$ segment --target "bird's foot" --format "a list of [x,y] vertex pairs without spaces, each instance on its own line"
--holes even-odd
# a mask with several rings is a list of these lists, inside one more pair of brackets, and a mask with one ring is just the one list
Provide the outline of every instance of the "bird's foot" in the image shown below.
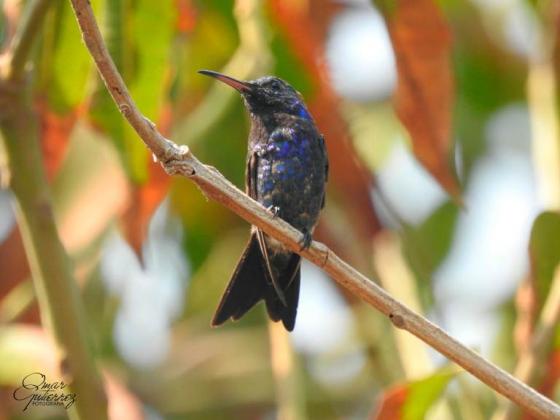
[[279,216],[280,208],[277,206],[272,205],[268,207],[267,208],[266,210],[272,215],[272,219],[274,219]]
[[301,246],[300,251],[302,251],[308,249],[311,245],[313,241],[312,234],[307,230],[303,230],[302,233],[303,234],[302,239],[298,242]]

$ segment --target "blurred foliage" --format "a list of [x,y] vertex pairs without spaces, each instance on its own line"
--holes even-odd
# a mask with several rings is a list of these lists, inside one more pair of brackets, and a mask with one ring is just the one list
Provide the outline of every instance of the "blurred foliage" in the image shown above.
[[428,410],[437,400],[455,374],[452,369],[447,368],[437,372],[426,378],[408,383],[408,384],[394,387],[385,392],[380,403],[380,408],[374,418],[377,420],[387,420],[400,418],[404,420],[419,420],[424,419]]
[[538,216],[533,225],[530,242],[530,250],[537,296],[539,303],[538,307],[541,307],[549,293],[554,276],[554,272],[560,261],[560,214],[552,212],[545,212]]
[[435,271],[445,259],[452,243],[455,225],[459,211],[456,205],[448,202],[438,208],[425,220],[419,226],[407,226],[404,230],[404,234],[403,251],[407,257],[411,267],[415,272],[419,280],[419,292],[425,307],[430,307],[432,302],[431,295],[431,287],[430,280],[433,276]]
[[[380,232],[397,231],[400,260],[414,284],[404,286],[405,279],[379,279],[389,290],[411,289],[422,313],[437,314],[433,280],[457,239],[457,226],[471,208],[454,204],[466,198],[476,166],[490,154],[488,126],[497,111],[514,102],[531,108],[526,93],[527,74],[535,64],[531,56],[520,54],[506,40],[507,25],[479,2],[376,0],[397,53],[399,87],[394,100],[385,97],[357,100],[331,82],[327,50],[333,21],[349,11],[369,13],[365,6],[315,0],[171,0],[91,0],[110,51],[140,110],[166,135],[193,148],[196,155],[243,189],[249,120],[241,100],[233,91],[195,73],[205,67],[252,79],[269,72],[285,79],[304,95],[329,147],[331,166],[327,204],[315,236],[370,277],[378,278],[372,259]],[[126,403],[153,419],[274,418],[278,406],[277,392],[265,312],[261,304],[239,321],[211,331],[210,318],[248,237],[249,225],[221,206],[207,199],[189,180],[167,177],[122,117],[99,78],[84,47],[68,1],[53,0],[31,65],[32,93],[41,130],[43,154],[51,182],[60,234],[72,260],[89,318],[89,330],[100,365],[113,384],[109,404]],[[421,378],[407,372],[390,324],[374,310],[305,267],[303,282],[311,284],[300,306],[300,329],[293,334],[295,369],[303,395],[296,402],[308,418],[449,419],[489,418],[498,404],[487,388],[461,382],[463,375],[430,359]],[[0,240],[0,418],[22,418],[20,408],[10,397],[24,374],[36,370],[55,374],[54,359],[30,293],[29,273],[16,225]],[[375,195],[375,174],[390,166],[395,150],[404,144],[410,159],[425,166],[416,172],[437,189],[438,182],[456,197],[443,196],[420,221],[409,222],[401,208]],[[518,274],[536,287],[539,309],[546,301],[560,256],[560,216],[554,207],[536,217],[527,246],[531,272]],[[491,352],[499,362],[514,363],[517,355],[513,337],[521,312],[510,293],[493,307],[499,325]],[[7,49],[22,1],[0,0],[0,51]],[[542,363],[550,368],[540,390],[558,399],[560,328],[553,349]],[[156,231],[153,214],[164,202],[169,211],[164,218],[168,230]],[[64,418],[65,411],[35,409],[24,418]],[[137,362],[156,348],[165,353],[155,364]],[[108,245],[116,235],[129,243],[117,253]],[[534,15],[538,31],[550,30],[540,16]],[[396,187],[414,193],[416,179]],[[118,267],[118,282],[107,273]],[[119,419],[135,418],[131,408]],[[414,212],[416,203],[402,200]],[[185,268],[174,257],[177,248]],[[173,239],[168,231],[183,232]],[[528,8],[537,15],[542,7]]]
[[[91,59],[88,52],[84,50],[80,32],[75,23],[71,8],[68,2],[57,1],[51,9],[43,30],[40,55],[37,59],[38,63],[36,80],[38,85],[37,89],[39,95],[47,96],[50,109],[61,115],[67,114],[84,101],[86,93],[86,83],[91,76],[90,72],[92,68]],[[100,2],[93,0],[92,5],[96,9]],[[73,57],[72,61],[67,59]]]

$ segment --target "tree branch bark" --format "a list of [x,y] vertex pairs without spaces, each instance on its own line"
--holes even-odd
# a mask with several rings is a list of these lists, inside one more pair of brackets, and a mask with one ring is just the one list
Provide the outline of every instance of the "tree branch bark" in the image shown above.
[[82,419],[107,419],[107,405],[102,383],[90,351],[84,312],[80,300],[79,291],[73,276],[68,258],[59,238],[52,209],[50,194],[42,159],[36,117],[33,112],[25,68],[49,6],[53,3],[49,0],[31,0],[28,4],[0,72],[0,129],[5,148],[9,173],[9,185],[15,196],[16,214],[32,276],[44,328],[53,336],[59,360],[59,370],[63,380],[76,395],[76,402],[70,409],[70,417]]
[[341,259],[323,244],[314,241],[309,249],[301,251],[299,243],[303,235],[283,220],[273,218],[270,213],[257,202],[240,191],[215,169],[200,162],[185,145],[180,147],[160,134],[152,123],[146,120],[136,107],[105,46],[96,23],[92,10],[87,0],[70,0],[72,4],[86,44],[109,91],[122,113],[169,174],[177,174],[185,176],[192,180],[206,196],[218,202],[281,242],[294,251],[323,269],[336,281],[386,315],[396,327],[407,330],[459,365],[492,388],[540,419],[560,419],[560,407],[534,390],[457,341],[441,329],[394,299],[382,289]]

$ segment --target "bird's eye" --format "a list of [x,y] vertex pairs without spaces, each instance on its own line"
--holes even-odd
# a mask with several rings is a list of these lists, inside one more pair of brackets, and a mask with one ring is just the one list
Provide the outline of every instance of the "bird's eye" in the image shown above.
[[270,85],[271,90],[276,92],[280,91],[281,87],[281,83],[275,80],[271,82]]

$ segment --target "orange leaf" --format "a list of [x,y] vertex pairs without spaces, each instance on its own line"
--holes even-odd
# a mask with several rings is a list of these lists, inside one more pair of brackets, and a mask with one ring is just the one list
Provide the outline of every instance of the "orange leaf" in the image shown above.
[[402,410],[403,406],[406,401],[409,391],[408,385],[398,385],[384,392],[382,396],[376,412],[371,417],[372,420],[394,420],[402,418]]
[[546,396],[553,397],[554,391],[556,385],[560,379],[560,349],[556,349],[550,356],[548,362],[547,372],[545,377],[539,390]]
[[131,197],[129,206],[121,218],[122,225],[125,237],[140,259],[141,256],[142,245],[146,236],[149,223],[153,213],[166,194],[172,179],[166,174],[158,163],[149,163],[148,177],[148,181],[142,185],[134,186],[131,189]]
[[439,9],[432,0],[397,0],[395,9],[387,19],[390,34],[395,52],[398,75],[398,83],[394,98],[396,112],[411,136],[414,153],[419,160],[435,178],[454,198],[459,199],[460,190],[449,164],[449,154],[451,147],[451,127],[454,96],[454,85],[450,60],[451,46],[451,38],[449,29]]
[[[171,177],[166,174],[159,163],[155,162],[150,158],[148,162],[148,179],[143,185],[133,185],[131,188],[131,197],[129,205],[127,209],[121,218],[121,223],[125,237],[141,261],[142,259],[142,245],[147,234],[148,226],[154,212],[165,196],[171,183]],[[171,124],[171,112],[169,107],[164,107],[158,126],[162,133],[168,131]]]
[[[553,398],[556,385],[560,379],[560,349],[555,349],[550,355],[547,362],[546,372],[542,382],[538,389],[540,393],[550,398]],[[522,420],[533,420],[536,418],[526,413],[523,413]]]
[[192,0],[175,0],[175,4],[177,9],[177,14],[176,27],[179,32],[186,34],[191,33],[194,29],[196,22],[197,12]]
[[515,303],[517,314],[517,319],[514,328],[514,342],[518,354],[522,354],[529,350],[530,345],[538,312],[538,293],[534,277],[526,278],[520,285],[515,296]]
[[38,112],[40,121],[41,143],[44,163],[48,179],[51,181],[56,174],[62,163],[66,152],[69,141],[69,137],[76,122],[79,113],[77,109],[65,115],[60,115],[49,109],[48,105],[46,101],[38,100],[36,104],[36,108]]

